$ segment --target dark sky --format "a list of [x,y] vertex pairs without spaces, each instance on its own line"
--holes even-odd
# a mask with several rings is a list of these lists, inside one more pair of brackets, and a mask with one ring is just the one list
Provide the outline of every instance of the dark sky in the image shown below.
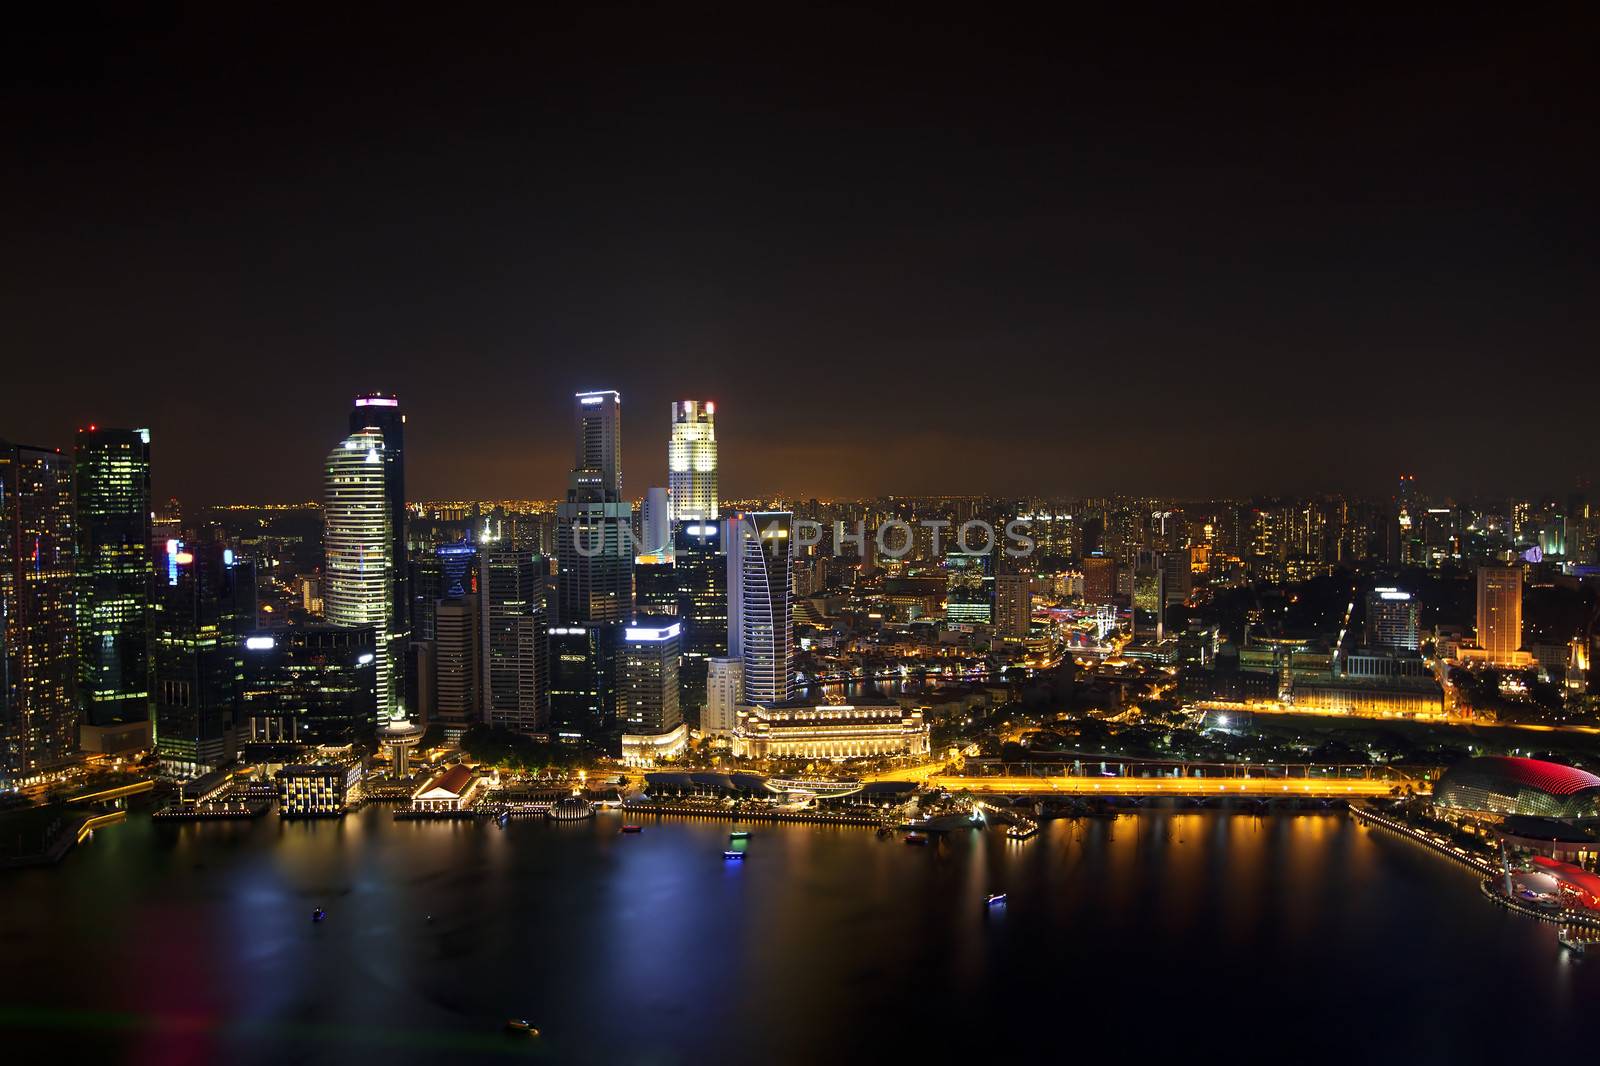
[[908,7],[902,14],[757,3],[713,19],[676,4],[645,10],[550,4],[508,21],[461,22],[447,4],[416,15],[232,5],[8,29],[1,79],[5,130],[0,436],[67,446],[78,422],[152,426],[159,492],[197,501],[311,498],[356,389],[397,390],[407,407],[411,496],[558,496],[566,485],[573,390],[613,386],[624,393],[626,485],[634,494],[664,479],[668,402],[691,396],[718,400],[724,493],[1382,491],[1402,469],[1442,493],[1562,490],[1594,472],[1600,220],[1595,21],[1578,13],[1418,20],[1176,23],[1151,14],[1119,27]]

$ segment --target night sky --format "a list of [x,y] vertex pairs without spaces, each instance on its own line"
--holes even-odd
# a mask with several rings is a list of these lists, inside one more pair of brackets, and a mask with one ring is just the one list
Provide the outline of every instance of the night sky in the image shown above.
[[357,389],[396,390],[408,412],[410,496],[557,496],[565,490],[573,390],[616,387],[624,395],[624,471],[630,495],[663,481],[669,401],[698,396],[718,401],[724,494],[1386,492],[1402,469],[1438,493],[1563,491],[1594,471],[1600,222],[1595,19],[1501,8],[1493,21],[1171,22],[1150,14],[1118,28],[1004,17],[970,4],[957,16],[753,4],[722,15],[534,4],[521,20],[462,22],[446,4],[417,15],[254,6],[254,18],[219,8],[8,28],[4,54],[3,437],[68,447],[79,422],[152,426],[158,493],[196,502],[311,499]]

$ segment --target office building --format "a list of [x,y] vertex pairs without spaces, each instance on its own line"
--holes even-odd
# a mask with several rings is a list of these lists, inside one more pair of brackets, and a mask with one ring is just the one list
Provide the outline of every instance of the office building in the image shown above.
[[481,609],[478,594],[467,594],[442,598],[435,607],[436,636],[433,645],[434,691],[432,715],[427,724],[443,726],[448,737],[458,738],[467,728],[483,720],[481,686],[483,678],[482,654]]
[[679,701],[678,665],[681,652],[682,626],[673,618],[638,618],[624,628],[619,646],[616,719],[624,734],[660,735],[678,728],[682,722]]
[[384,498],[389,524],[389,574],[392,590],[389,600],[391,615],[386,632],[399,649],[409,638],[409,616],[410,608],[407,524],[404,465],[404,430],[406,418],[400,409],[397,397],[392,394],[370,393],[356,397],[349,418],[349,431],[353,434],[372,429],[381,435],[384,445],[379,454],[384,470]]
[[951,625],[989,625],[994,615],[995,578],[993,571],[993,552],[970,552],[953,550],[944,554],[944,566],[946,571],[945,606],[945,621]]
[[718,519],[718,460],[715,430],[715,404],[709,401],[686,400],[672,403],[672,423],[669,444],[669,483],[674,521],[680,524],[696,522],[711,523]]
[[700,729],[706,736],[730,737],[737,724],[737,715],[743,693],[742,660],[725,657],[712,657],[706,660],[707,672],[705,705],[701,716]]
[[744,705],[771,705],[789,700],[793,691],[793,642],[791,574],[793,514],[788,512],[751,512],[730,516],[723,534],[728,545],[728,654],[743,661]]
[[486,547],[480,557],[479,595],[483,609],[483,698],[488,722],[524,734],[542,733],[546,729],[547,641],[545,607],[546,565],[543,557],[531,551]]
[[640,517],[640,538],[641,554],[660,555],[669,554],[671,550],[672,511],[667,487],[652,487],[648,491],[643,501]]
[[615,656],[620,627],[613,625],[553,626],[548,629],[549,697],[550,728],[561,742],[574,743],[582,740],[601,741],[612,733],[615,709]]
[[1526,653],[1520,654],[1522,647],[1522,595],[1523,575],[1520,566],[1486,566],[1478,567],[1477,578],[1476,643],[1489,663],[1509,665],[1521,663],[1527,659]]
[[243,688],[240,702],[242,743],[340,746],[375,739],[378,724],[376,630],[373,626],[316,625],[257,632],[247,635],[243,642]]
[[160,553],[152,613],[155,750],[165,775],[196,778],[234,762],[239,746],[237,725],[242,699],[244,637],[254,630],[256,609],[254,567],[216,539],[200,539],[193,543],[169,538]]
[[314,817],[339,816],[359,806],[363,797],[363,763],[358,758],[347,761],[289,765],[278,771],[275,778],[278,787],[279,817]]
[[1119,562],[1115,558],[1092,554],[1080,560],[1083,577],[1083,599],[1090,604],[1112,604],[1118,601]]
[[1419,649],[1419,606],[1412,593],[1392,587],[1376,587],[1368,593],[1366,604],[1365,638],[1368,645],[1377,648],[1414,651]]
[[1023,640],[1028,637],[1032,621],[1031,577],[1027,574],[1017,573],[1001,573],[995,577],[995,603],[993,623],[995,636],[1005,640]]
[[384,434],[374,427],[351,434],[330,452],[325,462],[324,543],[324,612],[327,623],[340,627],[369,627],[375,635],[376,695],[380,722],[405,717],[401,698],[405,631],[395,632],[396,613],[392,600],[395,592],[391,502],[391,492],[387,480],[391,467],[384,461]]
[[930,751],[930,729],[921,710],[904,710],[894,701],[868,700],[849,705],[817,705],[798,700],[775,705],[741,708],[733,738],[734,753],[739,757],[841,761],[866,758],[902,757],[925,758]]
[[1163,553],[1141,548],[1136,553],[1133,573],[1132,602],[1133,633],[1136,639],[1145,638],[1159,641],[1164,637],[1165,583],[1166,572]]
[[576,394],[576,463],[570,478],[567,500],[558,506],[557,552],[559,572],[557,594],[559,622],[565,626],[620,622],[632,615],[632,506],[621,499],[620,438],[620,395],[613,391]]
[[0,790],[21,787],[64,765],[78,746],[78,714],[76,702],[76,640],[74,602],[73,470],[71,462],[57,450],[0,443],[0,656]]
[[690,522],[679,525],[676,531],[673,571],[676,584],[676,616],[684,625],[684,653],[680,673],[683,706],[686,718],[693,722],[706,695],[707,663],[712,657],[727,656],[728,640],[727,560],[722,550],[722,524],[713,522]]
[[74,467],[77,547],[76,609],[81,740],[86,751],[115,753],[150,746],[150,664],[149,599],[153,577],[149,431],[144,429],[110,429],[92,426],[77,433]]

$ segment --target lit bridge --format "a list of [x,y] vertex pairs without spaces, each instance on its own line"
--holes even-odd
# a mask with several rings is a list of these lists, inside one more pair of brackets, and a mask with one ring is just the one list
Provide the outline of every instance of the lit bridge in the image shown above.
[[1289,798],[1340,799],[1386,796],[1403,789],[1426,790],[1425,781],[1389,768],[1361,766],[1323,766],[1300,764],[1144,763],[1124,760],[1103,762],[1084,760],[1061,763],[998,764],[987,773],[931,773],[925,779],[928,786],[950,791],[989,794],[1099,798],[1143,797],[1281,799]]

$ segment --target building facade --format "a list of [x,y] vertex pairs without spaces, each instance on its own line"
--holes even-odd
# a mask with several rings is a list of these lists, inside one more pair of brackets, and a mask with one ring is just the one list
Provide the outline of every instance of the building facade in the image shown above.
[[671,412],[672,422],[668,453],[669,482],[673,520],[679,524],[696,522],[713,523],[718,519],[718,456],[715,432],[715,404],[710,401],[686,400],[672,403]]
[[77,546],[76,602],[79,694],[83,746],[90,751],[122,751],[149,746],[151,693],[149,603],[153,573],[149,430],[113,429],[92,426],[77,433],[74,467]]
[[930,749],[930,730],[921,710],[904,710],[898,704],[816,705],[801,701],[774,706],[741,708],[733,738],[734,753],[742,757],[841,761],[864,758],[905,757],[926,757]]
[[728,654],[743,661],[744,704],[771,705],[788,701],[793,693],[793,607],[790,566],[793,555],[793,514],[788,512],[750,512],[729,517],[724,534],[728,544]]
[[0,789],[19,787],[65,764],[78,746],[74,563],[76,548],[72,502],[73,464],[57,450],[0,443],[0,654]]
[[395,632],[393,596],[395,592],[391,502],[383,434],[378,429],[364,429],[349,436],[330,452],[325,463],[324,536],[324,611],[326,622],[339,627],[370,627],[375,637],[376,695],[379,719],[385,722],[404,715],[401,701],[404,632]]

